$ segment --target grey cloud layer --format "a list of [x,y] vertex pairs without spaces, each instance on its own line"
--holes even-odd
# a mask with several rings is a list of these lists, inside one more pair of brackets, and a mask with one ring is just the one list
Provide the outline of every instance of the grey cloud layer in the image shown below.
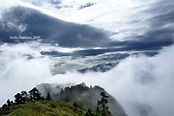
[[[47,15],[31,9],[22,7],[17,7],[12,9],[11,12],[4,14],[4,18],[5,20],[0,26],[1,31],[0,36],[1,41],[6,42],[15,42],[15,40],[7,39],[11,36],[19,35],[23,36],[27,36],[40,35],[44,42],[53,44],[57,43],[61,46],[66,47],[111,47],[116,46],[120,48],[116,50],[123,50],[154,49],[158,49],[162,46],[172,45],[174,37],[173,31],[174,33],[174,25],[173,21],[174,17],[174,6],[171,0],[165,1],[161,0],[149,5],[146,9],[139,12],[135,16],[135,20],[138,15],[145,17],[149,15],[152,17],[145,20],[143,25],[148,25],[148,29],[144,34],[139,34],[139,30],[135,31],[137,26],[133,27],[132,26],[132,30],[125,30],[128,32],[133,30],[135,34],[126,37],[130,39],[120,42],[121,41],[112,41],[109,36],[109,33],[100,29],[93,28],[88,25],[83,25],[67,22],[53,18]],[[141,20],[137,20],[137,24],[142,24]],[[8,22],[15,22],[9,24],[15,24],[10,27]],[[135,22],[127,22],[134,25]],[[16,26],[20,24],[22,26]]]
[[12,12],[6,14],[5,17],[8,23],[9,20],[17,19],[23,24],[27,24],[27,29],[23,32],[17,32],[17,30],[13,29],[9,30],[9,28],[2,28],[0,36],[1,36],[1,40],[8,42],[13,41],[8,39],[9,36],[20,36],[18,35],[25,36],[36,36],[36,35],[40,36],[43,40],[43,42],[53,43],[53,44],[57,43],[61,46],[68,47],[88,47],[103,46],[107,46],[108,41],[109,42],[108,38],[106,34],[104,34],[104,31],[94,28],[91,27],[87,25],[81,25],[62,21],[51,17],[34,10],[22,7],[16,7],[18,8],[14,8]]

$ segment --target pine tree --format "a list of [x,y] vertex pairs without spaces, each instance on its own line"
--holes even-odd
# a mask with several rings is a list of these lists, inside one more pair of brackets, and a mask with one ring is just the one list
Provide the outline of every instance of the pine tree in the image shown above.
[[51,97],[48,91],[46,98],[46,100],[51,100]]
[[18,93],[14,96],[15,98],[15,104],[22,104],[22,95],[19,93]]
[[[107,99],[109,96],[106,96],[104,92],[102,92],[100,93],[101,97],[101,101],[100,99],[97,103],[97,107],[95,113],[96,115],[94,116],[112,116],[111,112],[108,110],[109,108],[107,105],[107,103],[109,103]],[[99,106],[100,107],[102,107],[101,111],[100,109]]]
[[7,106],[11,106],[11,102],[8,98],[7,102]]
[[34,87],[33,89],[29,91],[30,95],[30,101],[34,101],[34,102],[41,99],[41,94],[38,89]]
[[29,102],[29,96],[26,91],[21,91],[22,101],[22,103],[26,103]]

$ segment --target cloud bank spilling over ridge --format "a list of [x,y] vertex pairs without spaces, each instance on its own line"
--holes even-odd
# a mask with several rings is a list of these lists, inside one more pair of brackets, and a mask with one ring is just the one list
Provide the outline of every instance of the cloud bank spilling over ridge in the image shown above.
[[[80,74],[75,72],[62,75],[51,75],[52,62],[50,58],[40,56],[37,52],[37,48],[25,44],[17,45],[4,45],[0,47],[0,62],[0,66],[1,78],[0,85],[1,85],[0,92],[4,95],[1,94],[0,98],[1,104],[5,102],[7,98],[12,99],[14,94],[23,90],[29,90],[34,86],[40,83],[56,83],[60,84],[73,83],[79,83],[84,82],[88,85],[99,85],[103,87],[117,99],[121,104],[129,116],[170,116],[174,115],[173,109],[174,105],[174,101],[173,84],[174,84],[173,77],[173,68],[174,64],[173,60],[174,56],[173,49],[174,51],[174,45],[165,48],[161,50],[158,55],[152,57],[148,57],[141,55],[126,58],[126,59],[121,61],[115,68],[105,73],[94,73]],[[37,57],[29,59],[26,54],[32,55]]]

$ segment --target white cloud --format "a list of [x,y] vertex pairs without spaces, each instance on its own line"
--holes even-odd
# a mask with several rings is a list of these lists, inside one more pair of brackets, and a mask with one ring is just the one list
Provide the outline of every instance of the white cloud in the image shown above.
[[37,48],[33,47],[36,49],[31,48],[31,45],[25,45],[25,47],[22,45],[17,45],[11,46],[3,45],[0,49],[2,51],[0,56],[1,64],[0,62],[1,68],[0,67],[1,77],[1,82],[0,93],[3,93],[0,98],[1,104],[8,98],[12,99],[14,94],[23,90],[28,90],[38,84],[43,82],[50,83],[66,84],[67,83],[79,83],[84,82],[88,85],[99,85],[103,87],[117,99],[121,104],[128,114],[130,116],[145,116],[140,114],[143,111],[149,115],[146,116],[171,116],[174,114],[173,110],[174,104],[174,98],[173,87],[174,83],[173,78],[174,73],[173,70],[174,62],[173,60],[174,56],[173,49],[174,51],[174,46],[167,47],[161,50],[159,54],[153,57],[140,56],[136,57],[130,57],[120,62],[118,66],[108,72],[104,73],[91,73],[85,74],[73,73],[69,73],[62,75],[52,75],[51,73],[52,63],[51,59],[44,57],[38,57],[31,59],[27,59],[23,54],[36,54]]
[[19,20],[13,17],[9,16],[7,17],[11,17],[7,19],[3,16],[7,15],[5,14],[9,12],[12,10],[14,9],[12,8],[19,6],[19,4],[20,0],[12,0],[14,1],[8,0],[0,0],[1,7],[0,8],[0,25],[2,29],[6,29],[8,27],[9,29],[13,29],[18,31],[21,32],[25,31],[27,27],[27,25],[25,24],[20,23]]
[[19,6],[18,5],[19,0],[12,0],[14,1],[8,0],[0,0],[1,8],[0,6],[0,20],[3,20],[1,18],[3,18],[2,15],[6,12],[8,11],[13,7]]
[[[53,17],[67,21],[84,24],[89,24],[98,28],[101,28],[107,31],[115,32],[118,33],[122,33],[120,34],[115,34],[111,37],[114,39],[121,40],[129,39],[125,37],[131,36],[136,34],[137,30],[141,30],[141,34],[145,33],[148,29],[149,27],[147,23],[144,23],[147,19],[151,17],[148,13],[141,12],[145,9],[149,9],[148,5],[152,3],[153,3],[152,0],[147,2],[146,0],[146,5],[144,5],[144,2],[140,2],[132,0],[124,0],[115,2],[114,0],[94,0],[96,1],[88,0],[82,0],[84,1],[78,0],[64,0],[58,5],[61,7],[60,9],[56,8],[57,5],[55,5],[51,4],[49,0],[39,1],[40,0],[35,1],[23,0],[15,0],[12,2],[9,0],[2,0],[2,7],[0,10],[0,15],[2,18],[2,14],[8,9],[8,10],[12,7],[20,5],[21,6],[28,7],[39,11],[49,15]],[[80,10],[79,11],[80,6],[90,2],[94,3],[98,3],[90,7]],[[14,23],[13,25],[19,25],[15,23],[11,22],[9,23]],[[140,21],[136,23],[135,23],[138,19]],[[142,14],[144,15],[140,15],[140,13]]]
[[[34,46],[33,48],[32,44],[18,44],[13,46],[5,45],[0,46],[0,67],[0,104],[4,103],[7,98],[12,99],[14,94],[23,90],[28,90],[37,84],[44,82],[64,84],[71,82],[74,83],[79,83],[84,82],[89,85],[99,85],[103,87],[117,99],[125,109],[129,116],[142,116],[141,111],[147,113],[146,116],[173,116],[174,114],[173,110],[174,106],[174,94],[173,90],[174,80],[174,73],[173,69],[174,65],[174,46],[167,47],[161,50],[159,54],[153,57],[140,56],[138,57],[130,57],[124,60],[116,67],[112,70],[108,72],[104,73],[90,73],[86,74],[72,73],[68,73],[64,75],[52,75],[50,71],[52,67],[52,60],[46,57],[42,57],[39,52],[43,49],[49,49],[45,47],[42,48]],[[98,27],[118,32],[122,31],[122,33],[117,35],[118,38],[123,39],[125,35],[128,36],[139,30],[143,29],[141,33],[142,35],[149,27],[144,22],[148,19],[153,16],[149,14],[142,15],[138,15],[145,9],[150,8],[142,2],[135,4],[126,2],[126,0],[118,3],[116,8],[114,4],[109,4],[114,1],[105,2],[108,4],[103,5],[104,0],[101,3],[86,10],[84,9],[78,12],[77,7],[68,9],[64,8],[58,11],[54,8],[48,8],[51,7],[49,3],[42,4],[42,6],[35,6],[31,4],[21,1],[17,0],[1,0],[0,3],[1,4],[0,11],[0,21],[3,21],[3,14],[19,4],[28,7],[33,8],[40,11],[53,16],[57,13],[61,13],[56,16],[56,17],[76,22],[89,23]],[[25,29],[25,26],[19,25],[15,22],[9,22],[12,28],[19,26],[19,30]],[[32,59],[27,59],[26,54],[28,54],[36,57]],[[63,48],[59,48],[55,50],[64,51],[69,51],[69,49]],[[129,23],[127,22],[141,20],[140,23]],[[130,9],[134,9],[137,5],[141,9],[131,11]],[[147,3],[152,4],[154,1],[153,0]],[[111,8],[105,12],[107,7]],[[102,16],[104,12],[106,17]],[[77,49],[71,49],[72,52]],[[108,11],[112,13],[108,15]],[[95,20],[91,22],[92,19],[95,18]],[[48,9],[53,9],[49,12]],[[100,8],[102,10],[95,10]],[[112,11],[114,11],[114,15],[113,16]],[[79,3],[80,5],[85,3]],[[127,6],[123,5],[127,4]],[[61,12],[63,11],[63,15]],[[89,13],[94,12],[91,14]],[[49,48],[54,49],[56,48]]]
[[[3,0],[1,1],[2,5],[0,9],[0,19],[2,19],[2,15],[4,11],[8,11],[10,8],[18,5],[34,9],[39,11],[56,18],[66,21],[78,23],[83,24],[88,24],[98,28],[103,29],[111,33],[111,39],[116,40],[122,41],[129,40],[134,38],[135,40],[135,36],[142,36],[148,32],[151,31],[151,23],[152,19],[156,16],[167,13],[167,10],[162,10],[156,8],[155,12],[150,12],[154,7],[160,3],[157,3],[164,0],[157,1],[157,0],[142,1],[134,0],[124,0],[120,1],[108,0],[82,0],[84,1],[78,0],[64,0],[58,5],[62,8],[59,9],[55,7],[58,6],[54,4],[54,6],[50,1],[52,0],[42,0],[44,1],[36,0],[38,1],[30,0],[14,0],[13,2],[9,0]],[[12,23],[12,27],[15,27],[22,32],[23,31],[28,27],[24,24],[18,28],[17,27],[15,26],[20,24],[14,22],[10,22],[10,26]],[[89,2],[96,3],[95,5],[79,10],[79,7]],[[170,4],[162,5],[161,3],[161,9],[166,9],[167,7],[171,7]],[[172,29],[173,27],[171,22],[167,22],[166,25],[170,25]],[[157,27],[158,30],[161,27]],[[162,25],[162,29],[163,27],[164,25]]]

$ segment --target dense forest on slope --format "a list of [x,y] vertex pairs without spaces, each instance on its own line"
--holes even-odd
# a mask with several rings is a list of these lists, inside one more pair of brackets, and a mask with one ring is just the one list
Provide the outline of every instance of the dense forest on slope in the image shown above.
[[84,108],[89,108],[93,111],[95,111],[97,106],[97,101],[101,99],[101,97],[100,93],[103,92],[108,96],[110,96],[106,99],[108,99],[108,103],[109,109],[114,116],[127,116],[124,110],[118,101],[111,95],[105,90],[101,87],[96,85],[95,86],[91,86],[89,87],[84,84],[86,83],[83,83],[79,84],[71,86],[61,87],[64,85],[50,84],[41,84],[37,86],[37,87],[42,94],[42,95],[46,97],[48,92],[49,93],[50,93],[52,99],[58,101],[64,101],[72,103],[76,103],[79,107]]
[[15,100],[10,102],[9,98],[6,103],[0,109],[0,115],[10,115],[14,116],[18,115],[35,116],[41,115],[52,116],[72,116],[70,115],[77,116],[110,116],[114,115],[123,116],[127,116],[124,111],[120,104],[110,95],[102,88],[98,86],[90,87],[87,86],[83,83],[69,87],[61,88],[60,92],[56,93],[53,93],[50,88],[48,92],[48,88],[50,87],[50,84],[42,84],[37,88],[39,88],[43,87],[47,93],[46,96],[42,96],[39,90],[35,87],[28,92],[28,93],[25,91],[21,91],[21,92],[14,95]]

